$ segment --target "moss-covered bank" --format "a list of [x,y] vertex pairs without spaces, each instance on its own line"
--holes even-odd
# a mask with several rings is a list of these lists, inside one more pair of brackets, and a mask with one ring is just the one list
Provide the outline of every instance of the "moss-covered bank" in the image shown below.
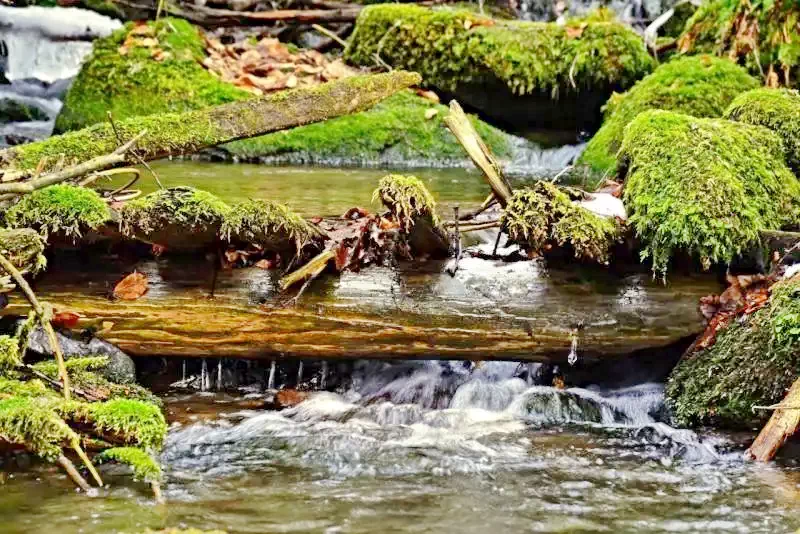
[[783,140],[785,145],[787,160],[796,174],[800,177],[800,93],[794,90],[764,88],[748,92],[735,99],[725,113],[726,118],[744,123],[764,126],[776,132]]
[[788,389],[800,373],[800,278],[796,277],[773,285],[769,305],[746,317],[733,320],[718,333],[715,345],[683,359],[673,371],[668,381],[666,391],[668,403],[677,422],[687,426],[711,424],[737,428],[758,425],[772,414],[768,411],[753,411],[753,405],[767,406],[781,401]]
[[[168,18],[142,26],[127,25],[107,38],[96,40],[93,50],[66,97],[64,107],[56,122],[57,131],[73,130],[108,121],[108,111],[118,121],[139,116],[187,111],[229,102],[253,98],[252,94],[217,79],[200,64],[205,55],[203,38],[199,30],[185,21]],[[429,159],[444,166],[464,159],[463,152],[454,138],[445,132],[441,122],[445,108],[408,92],[394,96],[370,110],[286,131],[236,142],[223,146],[215,155],[240,161],[267,162],[290,162],[359,164],[389,159],[400,162]],[[502,156],[511,153],[507,135],[476,119],[476,126],[495,152]],[[425,118],[432,108],[438,113],[431,118]],[[155,58],[154,50],[162,51]],[[143,119],[141,128],[148,125]]]
[[704,3],[689,20],[679,40],[679,49],[684,53],[705,52],[736,59],[754,74],[765,78],[768,85],[773,86],[778,84],[796,87],[800,76],[800,4],[795,0],[711,0]]
[[759,81],[747,73],[745,69],[728,60],[705,55],[694,57],[680,58],[662,65],[625,93],[612,95],[604,109],[605,119],[602,126],[589,142],[578,163],[589,166],[593,172],[612,174],[616,168],[616,154],[621,145],[625,127],[640,113],[647,110],[656,109],[675,111],[697,117],[721,117],[729,105],[737,95],[760,86]]
[[654,271],[665,275],[671,257],[678,252],[688,253],[707,267],[714,263],[726,263],[758,241],[760,230],[778,229],[796,224],[800,218],[800,183],[784,162],[783,143],[777,135],[765,128],[718,119],[702,119],[667,111],[648,111],[639,115],[627,128],[619,155],[620,174],[626,180],[623,198],[630,217],[629,221],[643,245],[643,257],[652,259]]
[[[612,90],[623,90],[651,71],[654,65],[641,40],[630,28],[616,22],[596,21],[572,21],[565,25],[495,20],[463,10],[425,8],[412,5],[387,5],[368,6],[360,14],[345,54],[347,60],[355,65],[374,66],[377,58],[397,68],[405,68],[420,72],[427,84],[452,93],[490,115],[501,116],[506,108],[511,120],[530,115],[523,102],[530,108],[535,98],[541,102],[534,111],[543,114],[567,115],[565,100],[579,94],[583,100],[595,100],[588,95],[608,96]],[[561,109],[552,109],[559,100]],[[527,100],[514,99],[528,96]]]

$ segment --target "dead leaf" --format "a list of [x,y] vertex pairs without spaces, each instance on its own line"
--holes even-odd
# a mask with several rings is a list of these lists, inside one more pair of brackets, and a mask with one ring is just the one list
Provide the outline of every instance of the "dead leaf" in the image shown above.
[[565,29],[566,34],[569,39],[573,39],[580,38],[588,24],[584,23],[578,26],[567,26]]
[[148,289],[148,280],[145,274],[134,272],[122,279],[115,287],[113,293],[115,298],[122,300],[136,300],[145,294]]
[[67,311],[63,312],[58,312],[54,314],[51,320],[51,324],[56,327],[61,328],[71,329],[76,327],[81,317],[79,314],[72,312]]
[[267,270],[273,269],[275,266],[275,262],[271,260],[266,259],[262,259],[255,263],[255,267],[262,269]]
[[434,92],[429,90],[417,89],[416,91],[417,95],[421,97],[431,101],[435,103],[440,103],[440,99],[438,95]]
[[438,109],[434,108],[430,108],[426,110],[424,115],[426,120],[429,120],[434,118],[438,113]]
[[156,244],[152,244],[151,251],[154,257],[160,257],[163,253],[167,251],[167,247],[163,245]]
[[152,48],[158,46],[159,42],[157,39],[151,37],[147,37],[142,39],[138,41],[138,45],[142,47],[148,48]]

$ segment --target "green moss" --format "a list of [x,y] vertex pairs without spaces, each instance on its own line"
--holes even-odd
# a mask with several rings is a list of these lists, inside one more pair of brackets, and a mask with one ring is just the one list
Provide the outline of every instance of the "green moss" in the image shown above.
[[7,99],[4,98],[0,100],[0,125],[12,122],[35,121],[43,121],[48,120],[48,116],[38,108],[30,106],[15,100]]
[[14,337],[6,335],[0,335],[0,373],[18,367],[21,363],[21,358],[17,339]]
[[624,94],[613,94],[605,108],[605,118],[602,126],[589,142],[577,163],[589,166],[596,173],[613,173],[616,168],[616,154],[622,142],[625,127],[640,113],[647,110],[656,109],[675,111],[697,117],[721,117],[727,107],[737,95],[760,86],[758,80],[751,76],[741,67],[728,60],[705,55],[696,57],[681,58],[662,65]]
[[104,402],[88,403],[73,402],[66,405],[63,410],[66,417],[90,423],[100,432],[107,432],[112,433],[127,444],[147,448],[160,448],[166,435],[167,427],[164,417],[159,407],[149,403],[136,400],[119,398]]
[[41,381],[37,379],[24,381],[14,378],[5,377],[0,375],[0,399],[5,399],[11,397],[43,397],[52,396],[53,392],[47,389],[46,385]]
[[770,305],[741,320],[735,319],[719,331],[714,345],[682,360],[673,371],[667,383],[666,393],[669,405],[677,422],[686,426],[709,424],[738,428],[759,425],[772,413],[767,411],[753,411],[752,407],[758,405],[765,406],[780,402],[788,389],[800,373],[800,279],[796,278],[773,285]]
[[[444,127],[443,119],[448,113],[446,106],[433,103],[408,91],[403,91],[383,101],[370,110],[255,138],[236,141],[222,147],[240,161],[256,161],[260,159],[288,157],[292,161],[300,161],[313,163],[343,160],[350,162],[373,161],[383,154],[390,153],[393,159],[419,161],[432,159],[439,162],[462,161],[464,157],[463,149],[452,134]],[[511,149],[507,135],[473,116],[473,123],[481,136],[496,155],[506,157],[511,156]],[[427,120],[425,113],[434,108],[439,113]]]
[[38,190],[26,196],[6,212],[6,221],[11,228],[22,228],[29,227],[37,229],[46,237],[50,234],[60,234],[77,240],[84,232],[99,227],[110,219],[109,207],[95,191],[84,187],[64,184],[58,184]]
[[133,471],[134,478],[147,482],[159,482],[162,478],[162,471],[158,462],[148,453],[142,449],[131,447],[116,447],[104,451],[95,458],[99,463],[114,462],[124,464],[130,467]]
[[46,260],[44,256],[45,242],[41,235],[31,229],[0,229],[0,252],[19,270],[24,273],[36,274],[41,271],[46,267]]
[[76,443],[79,439],[78,435],[63,421],[53,409],[54,401],[48,398],[38,397],[16,396],[0,400],[0,436],[9,442],[23,446],[29,451],[51,461],[55,460],[61,453],[62,445],[69,443]]
[[687,23],[679,42],[679,49],[684,53],[704,52],[735,59],[749,69],[752,74],[766,77],[770,84],[777,83],[790,86],[797,86],[800,75],[800,5],[794,0],[713,0],[704,3]]
[[428,220],[432,225],[437,226],[439,221],[436,211],[436,205],[435,200],[422,181],[413,176],[399,175],[387,175],[381,179],[378,186],[373,195],[373,201],[380,200],[392,213],[405,231],[409,232],[414,225],[414,220],[420,218]]
[[[75,373],[102,370],[108,363],[109,359],[105,356],[94,356],[90,357],[78,357],[65,360],[65,365],[67,370],[70,375],[74,375]],[[47,360],[34,364],[34,369],[53,378],[58,375],[58,364],[53,360]]]
[[319,240],[323,236],[319,230],[285,205],[270,201],[252,199],[233,206],[226,215],[220,230],[220,236],[229,241],[259,244],[266,250],[281,251],[292,248],[299,252],[308,245]]
[[785,89],[768,89],[764,88],[748,92],[736,98],[726,112],[725,117],[732,120],[749,124],[764,126],[774,131],[783,139],[786,149],[787,160],[796,174],[800,177],[800,95],[797,91]]
[[644,246],[642,257],[652,259],[654,272],[665,274],[671,257],[680,251],[699,259],[706,269],[713,263],[727,263],[750,246],[758,243],[760,231],[785,227],[797,223],[800,212],[800,183],[784,163],[783,144],[777,135],[763,127],[746,125],[718,119],[701,119],[666,111],[649,111],[639,115],[627,128],[619,156],[621,174],[626,180],[623,199],[629,214],[629,222]]
[[613,22],[595,22],[563,26],[555,24],[508,21],[496,21],[461,10],[434,10],[412,5],[388,5],[369,6],[361,11],[345,54],[347,60],[357,65],[371,66],[375,64],[375,55],[397,68],[404,68],[419,72],[427,83],[446,90],[454,90],[462,83],[500,80],[516,95],[544,93],[555,99],[563,92],[612,87],[628,87],[653,68],[653,61],[647,53],[640,38],[629,27]]
[[176,187],[157,191],[129,202],[120,211],[120,222],[122,231],[129,235],[142,235],[148,238],[164,238],[162,234],[177,233],[172,239],[180,239],[188,234],[208,236],[216,236],[225,218],[230,212],[229,206],[211,193],[189,187]]
[[[147,25],[151,34],[133,36],[129,39],[126,54],[121,56],[120,50],[134,26],[131,22],[108,37],[95,41],[93,51],[65,97],[64,106],[56,122],[56,133],[79,129],[98,123],[107,122],[108,111],[117,120],[143,115],[181,112],[243,99],[249,97],[248,93],[229,84],[221,82],[199,64],[205,56],[203,37],[196,27],[181,19],[165,18]],[[152,53],[157,48],[169,54],[169,58],[160,62],[153,60]],[[157,39],[157,47],[142,46],[143,39]]]
[[575,258],[605,264],[610,263],[610,249],[619,238],[620,230],[614,219],[601,217],[572,202],[568,195],[549,182],[539,181],[529,188],[516,190],[503,211],[502,222],[506,227],[510,238],[534,252],[541,253],[548,249],[550,245],[572,248]]

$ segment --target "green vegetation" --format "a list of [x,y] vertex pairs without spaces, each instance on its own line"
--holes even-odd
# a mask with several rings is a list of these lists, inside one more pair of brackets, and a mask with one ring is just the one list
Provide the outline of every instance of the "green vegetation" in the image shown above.
[[225,218],[230,212],[229,206],[211,193],[189,187],[177,187],[157,191],[129,202],[120,210],[120,227],[126,235],[139,235],[163,244],[176,240],[181,242],[203,237],[210,239],[215,238]]
[[[403,91],[383,101],[370,110],[292,129],[227,144],[221,147],[240,161],[257,161],[264,158],[287,156],[292,160],[310,163],[343,160],[353,163],[373,161],[384,154],[390,153],[392,158],[402,161],[406,160],[433,161],[440,163],[465,160],[463,149],[443,124],[443,119],[447,114],[447,107],[431,102],[408,91]],[[510,157],[511,151],[508,136],[501,131],[473,117],[473,123],[480,135],[498,157]],[[434,109],[438,113],[430,119],[426,118],[426,113]]]
[[758,243],[760,230],[777,229],[797,223],[800,212],[800,184],[784,162],[783,144],[778,136],[765,128],[716,119],[701,119],[666,111],[649,111],[639,115],[628,127],[619,154],[620,175],[626,179],[623,199],[629,214],[629,222],[644,246],[642,257],[652,259],[654,273],[665,275],[672,255],[680,251],[697,258],[706,269],[713,263],[727,263],[750,246]]
[[679,42],[679,49],[684,53],[706,52],[725,57],[734,58],[747,67],[751,73],[765,77],[768,85],[796,86],[800,75],[800,5],[794,0],[711,0],[703,4],[689,20]]
[[25,447],[29,451],[47,460],[52,461],[56,460],[60,454],[64,444],[75,443],[79,442],[79,437],[56,412],[54,408],[59,402],[56,398],[49,396],[12,396],[7,398],[0,398],[0,435],[9,442]]
[[220,235],[227,241],[261,245],[266,250],[279,252],[289,249],[293,249],[298,252],[311,243],[319,240],[322,235],[319,230],[285,205],[265,200],[251,199],[233,206],[225,217],[220,230]]
[[797,91],[785,89],[769,89],[765,88],[748,92],[735,99],[724,115],[728,119],[749,124],[764,126],[774,131],[783,139],[786,149],[787,161],[797,175],[800,176],[800,95]]
[[102,402],[89,403],[75,402],[66,403],[61,409],[64,414],[71,419],[91,424],[100,434],[109,433],[114,435],[117,441],[121,441],[131,445],[137,445],[144,448],[160,448],[166,435],[167,427],[164,417],[159,407],[149,403],[133,399],[118,398]]
[[25,196],[6,212],[6,223],[13,228],[34,228],[40,231],[45,238],[52,234],[59,234],[76,240],[85,232],[99,227],[110,219],[110,212],[106,203],[94,190],[74,185],[60,184],[44,188]]
[[529,188],[516,190],[503,211],[502,220],[512,240],[521,244],[530,250],[539,253],[546,251],[550,245],[570,248],[577,259],[605,264],[609,264],[611,248],[619,240],[620,228],[613,219],[599,216],[572,202],[568,195],[549,182],[539,181]]
[[45,249],[45,242],[41,235],[32,229],[0,229],[0,252],[18,269],[24,273],[36,274],[46,268],[46,259],[43,254]]
[[751,76],[741,67],[728,60],[705,55],[677,59],[662,65],[624,94],[613,94],[604,108],[605,118],[602,126],[590,141],[577,164],[589,165],[592,171],[602,174],[615,172],[616,167],[616,154],[621,145],[625,127],[643,111],[654,109],[670,110],[698,117],[721,117],[727,107],[737,95],[760,86],[758,80]]
[[439,221],[436,211],[436,204],[433,197],[421,180],[414,176],[396,175],[387,175],[381,179],[378,186],[373,195],[373,201],[380,200],[392,213],[405,232],[410,232],[416,219],[425,219],[434,226],[438,225]]
[[11,99],[0,99],[0,125],[11,122],[34,121],[41,121],[48,120],[48,115],[39,109]]
[[673,371],[667,384],[666,393],[669,405],[677,422],[687,426],[714,424],[735,428],[750,427],[762,423],[772,413],[767,411],[753,411],[752,407],[758,405],[765,406],[780,402],[788,389],[800,373],[800,279],[795,278],[774,284],[769,305],[742,319],[734,319],[718,332],[716,342],[713,346],[683,359]]
[[394,67],[418,71],[428,84],[447,90],[454,90],[462,83],[500,80],[516,95],[543,93],[556,100],[561,92],[629,87],[653,68],[654,62],[647,53],[640,38],[630,28],[615,22],[576,22],[561,26],[556,24],[493,20],[464,10],[439,9],[434,10],[412,5],[387,4],[366,7],[360,14],[345,54],[346,60],[358,65],[373,66],[376,55]]
[[[91,125],[108,121],[107,112],[116,120],[157,113],[177,113],[249,98],[249,93],[217,79],[200,65],[205,56],[203,38],[198,29],[182,19],[163,18],[144,27],[129,23],[108,37],[95,41],[92,54],[86,61],[66,96],[63,109],[56,121],[56,133],[84,128]],[[159,50],[168,56],[160,62],[153,57]]]
[[104,450],[96,459],[101,463],[108,462],[114,462],[127,465],[132,469],[134,478],[140,480],[147,482],[159,482],[162,477],[162,471],[160,465],[152,456],[142,449],[133,447],[116,447]]

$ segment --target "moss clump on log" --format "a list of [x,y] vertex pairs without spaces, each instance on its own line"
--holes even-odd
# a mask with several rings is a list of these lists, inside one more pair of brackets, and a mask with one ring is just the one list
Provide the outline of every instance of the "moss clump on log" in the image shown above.
[[162,471],[158,462],[148,453],[144,450],[134,447],[116,447],[105,450],[96,457],[97,461],[101,463],[114,462],[129,466],[132,470],[135,479],[151,483],[161,481],[162,477]]
[[308,245],[320,241],[323,233],[285,205],[270,201],[252,199],[233,206],[225,215],[219,234],[227,241],[252,244],[256,244],[268,251],[281,252],[292,249],[297,253]]
[[40,396],[16,395],[4,399],[0,398],[0,435],[5,441],[23,447],[29,451],[49,461],[55,461],[61,453],[62,448],[67,444],[78,442],[80,438],[76,432],[67,425],[54,409],[60,402],[57,397],[48,395]]
[[110,219],[110,212],[106,203],[94,190],[83,187],[65,184],[60,184],[44,188],[25,196],[6,212],[6,223],[13,228],[34,228],[40,231],[45,238],[52,234],[58,234],[74,239],[81,237],[85,231],[96,229]]
[[764,88],[748,92],[736,98],[725,113],[725,117],[732,120],[749,124],[764,126],[776,132],[784,141],[788,162],[796,174],[800,177],[800,93],[794,90]]
[[362,111],[391,95],[420,81],[419,75],[409,72],[396,71],[389,73],[352,77],[312,87],[288,90],[266,96],[183,113],[164,113],[116,121],[116,129],[110,124],[99,124],[42,141],[0,150],[0,170],[35,170],[45,158],[44,172],[53,169],[62,159],[67,164],[81,163],[113,152],[123,143],[145,132],[136,144],[138,154],[147,160],[189,153],[228,142]]
[[758,80],[750,75],[741,67],[728,60],[705,55],[696,57],[681,58],[662,65],[624,94],[613,94],[605,107],[605,118],[602,126],[589,142],[578,163],[589,166],[596,173],[612,173],[616,168],[616,154],[621,145],[625,127],[643,111],[654,109],[670,110],[698,117],[720,118],[735,97],[760,85]]
[[[409,91],[404,91],[389,98],[367,111],[301,127],[227,144],[221,148],[239,161],[283,160],[315,164],[341,160],[350,163],[373,163],[385,156],[398,161],[431,161],[437,165],[455,164],[464,160],[463,150],[451,134],[444,129],[442,121],[448,108],[418,96]],[[500,157],[511,157],[511,148],[507,134],[474,117],[473,124],[494,153]],[[433,109],[438,113],[429,119],[425,116]]]
[[463,83],[499,80],[517,95],[542,93],[556,99],[563,92],[580,92],[586,89],[626,88],[651,70],[654,64],[644,47],[641,39],[630,28],[615,22],[582,22],[565,26],[545,23],[498,21],[462,10],[434,10],[412,5],[391,5],[367,6],[359,15],[354,32],[345,53],[346,59],[354,64],[372,66],[378,57],[395,67],[412,69],[423,75],[426,83],[451,91]]
[[688,22],[678,44],[680,51],[684,53],[704,52],[735,59],[754,74],[764,76],[768,85],[797,86],[800,75],[800,5],[794,0],[711,0],[703,4]]
[[800,212],[800,184],[784,162],[783,143],[777,135],[763,127],[746,125],[719,119],[702,119],[666,111],[649,111],[639,115],[627,128],[619,155],[620,175],[626,179],[623,199],[629,214],[629,223],[643,243],[642,258],[651,258],[654,272],[665,275],[672,255],[679,251],[696,257],[706,269],[713,263],[727,263],[759,240],[761,231],[779,229],[797,223]]
[[611,248],[620,238],[620,228],[614,219],[599,216],[572,202],[567,194],[560,190],[552,183],[541,181],[526,189],[520,189],[514,192],[503,212],[502,222],[512,240],[537,253],[543,253],[554,245],[560,247],[569,247],[577,259],[608,265],[610,261]]
[[668,380],[666,391],[668,403],[677,422],[686,426],[713,424],[736,428],[749,427],[763,423],[772,412],[751,410],[756,405],[765,406],[780,402],[800,372],[800,277],[775,283],[768,305],[750,315],[732,320],[718,332],[715,345],[685,358],[676,366]]
[[99,434],[104,436],[111,435],[116,442],[148,448],[160,449],[166,436],[167,427],[165,419],[159,407],[149,403],[133,399],[118,398],[102,402],[86,403],[73,401],[65,404],[61,410],[68,419],[92,425]]
[[45,242],[41,235],[34,230],[22,228],[24,229],[0,229],[0,252],[19,270],[24,273],[36,274],[46,268],[46,260],[43,254],[45,249]]
[[373,201],[380,200],[391,212],[405,232],[410,232],[414,225],[416,220],[422,219],[427,220],[432,226],[437,226],[439,221],[436,211],[436,204],[434,198],[419,178],[414,176],[398,175],[388,175],[381,179],[378,186],[373,195]]
[[[249,96],[247,92],[217,79],[199,64],[205,58],[204,39],[199,30],[184,20],[173,18],[164,18],[144,26],[129,23],[109,36],[95,41],[92,52],[66,95],[63,109],[56,121],[56,133],[76,130],[107,121],[108,111],[118,120],[137,116],[168,112],[183,112],[245,99]],[[166,58],[158,62],[153,57],[154,50],[161,50]]]
[[211,193],[189,187],[176,187],[157,191],[127,203],[120,211],[120,226],[123,233],[156,243],[177,248],[193,248],[202,247],[215,240],[226,216],[230,213],[230,207]]

